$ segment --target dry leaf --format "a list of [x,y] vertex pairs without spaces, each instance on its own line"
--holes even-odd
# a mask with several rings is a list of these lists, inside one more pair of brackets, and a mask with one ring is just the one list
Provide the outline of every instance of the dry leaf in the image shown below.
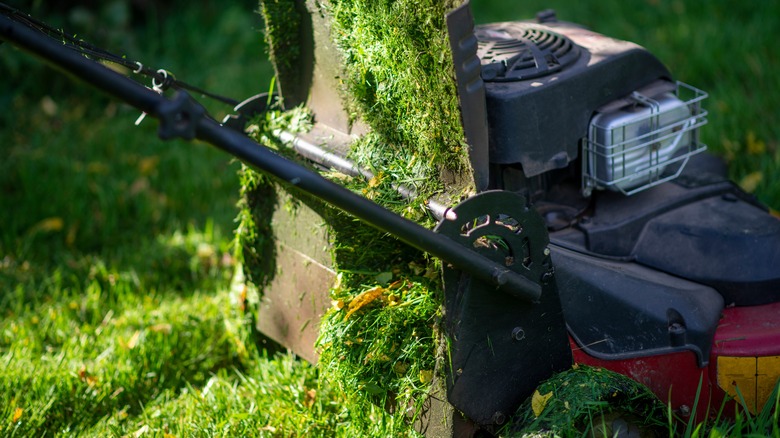
[[160,332],[166,334],[170,334],[172,330],[172,325],[167,323],[159,323],[161,324],[156,324],[149,327],[149,329],[153,332],[159,333]]
[[127,192],[131,196],[135,196],[143,192],[147,191],[150,187],[149,180],[145,177],[138,177],[133,183]]
[[748,153],[752,155],[763,155],[766,151],[766,144],[764,141],[757,139],[755,133],[751,131],[749,131],[746,138],[747,148]]
[[28,230],[28,235],[32,235],[41,232],[50,232],[61,231],[64,226],[64,222],[62,218],[58,217],[50,217],[40,221],[31,227],[29,231]]
[[135,432],[134,432],[132,436],[135,438],[137,438],[149,431],[149,426],[147,425],[145,425],[143,426]]
[[143,175],[148,175],[154,171],[157,167],[160,160],[158,156],[152,156],[141,159],[139,162],[138,165],[139,174]]
[[78,231],[78,225],[79,224],[75,223],[69,227],[67,232],[66,235],[66,239],[65,239],[67,246],[72,247],[75,243]]
[[140,331],[136,331],[127,343],[127,347],[128,349],[132,349],[136,347],[139,341],[141,333]]
[[306,392],[306,398],[304,403],[307,408],[311,408],[315,402],[317,393],[316,389],[311,389],[307,391]]
[[395,373],[399,375],[403,375],[408,371],[409,367],[410,366],[406,363],[402,362],[397,362],[393,365],[393,369]]
[[547,403],[554,393],[550,392],[543,395],[539,393],[538,389],[533,393],[531,404],[533,412],[535,417],[539,417],[542,413]]
[[41,99],[40,106],[42,110],[47,116],[51,117],[55,116],[58,112],[58,106],[54,100],[48,95]]
[[380,173],[373,177],[369,180],[368,185],[370,188],[374,188],[380,184],[383,178],[383,175],[380,171]]
[[756,171],[749,174],[742,178],[739,184],[743,190],[750,193],[754,192],[759,184],[763,179],[763,173],[760,171]]
[[379,286],[378,286],[361,293],[357,296],[349,303],[348,307],[348,311],[346,315],[345,314],[345,319],[349,318],[352,314],[369,304],[378,298],[384,293],[385,289]]

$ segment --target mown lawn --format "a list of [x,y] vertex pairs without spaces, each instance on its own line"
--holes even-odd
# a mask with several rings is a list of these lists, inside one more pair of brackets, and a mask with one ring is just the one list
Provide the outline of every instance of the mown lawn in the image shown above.
[[[0,436],[34,436],[63,434],[153,436],[218,435],[305,436],[356,435],[339,394],[318,382],[316,368],[287,354],[269,352],[258,346],[243,314],[242,286],[231,280],[235,265],[231,244],[238,197],[237,163],[206,145],[156,139],[156,122],[150,119],[135,127],[136,111],[50,70],[4,43],[0,47],[0,243]],[[780,210],[780,131],[776,109],[780,103],[780,59],[773,41],[780,27],[780,5],[770,2],[647,1],[586,3],[529,1],[519,4],[494,0],[475,2],[480,22],[527,18],[541,8],[556,7],[562,19],[579,22],[611,36],[635,41],[651,49],[683,80],[709,92],[710,124],[704,130],[704,141],[730,162],[733,178],[772,207]],[[46,21],[74,32],[92,42],[156,67],[166,68],[192,84],[239,99],[268,89],[272,72],[263,51],[254,2],[247,0],[232,3],[171,1],[157,11],[133,14],[127,1],[112,0],[93,7],[49,9],[33,3]],[[361,432],[379,435],[399,426],[382,422],[382,410],[376,410],[376,430]],[[214,103],[208,107],[219,117],[230,109]]]

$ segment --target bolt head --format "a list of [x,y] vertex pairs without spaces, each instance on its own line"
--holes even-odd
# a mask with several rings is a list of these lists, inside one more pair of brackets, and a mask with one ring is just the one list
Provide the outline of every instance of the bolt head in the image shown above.
[[512,335],[511,333],[512,338],[516,341],[520,341],[524,339],[525,339],[525,333],[523,328],[521,327],[515,327],[512,331]]

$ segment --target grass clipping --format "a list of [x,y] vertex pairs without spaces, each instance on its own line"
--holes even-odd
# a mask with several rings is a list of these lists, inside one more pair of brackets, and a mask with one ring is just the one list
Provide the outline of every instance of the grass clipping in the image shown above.
[[[422,253],[305,194],[281,186],[244,166],[242,170],[242,197],[237,234],[237,250],[248,278],[261,292],[275,272],[284,272],[284,267],[275,267],[270,219],[275,208],[296,208],[292,205],[280,204],[277,190],[287,190],[322,217],[328,228],[330,249],[338,279],[331,289],[332,305],[322,319],[317,347],[320,354],[318,365],[321,392],[331,394],[347,413],[343,426],[356,434],[366,436],[393,436],[414,435],[410,420],[418,414],[431,386],[436,362],[436,338],[442,298],[439,267]],[[389,189],[387,180],[381,177],[369,183],[333,174],[326,174],[346,186],[398,211],[407,209]],[[284,145],[274,144],[267,134],[283,123],[293,132],[297,124],[292,119],[305,111],[297,109],[289,112],[267,114],[252,125],[255,137],[285,154]]]
[[[372,169],[377,177],[363,184],[359,180],[348,183],[367,197],[417,222],[426,222],[421,203],[400,201],[390,183],[413,185],[422,199],[444,192],[444,174],[461,176],[454,181],[472,181],[465,140],[461,124],[445,16],[456,3],[437,0],[418,1],[336,0],[321,5],[321,10],[331,21],[331,35],[342,57],[344,71],[342,92],[348,112],[370,126],[371,133],[353,145],[351,157],[362,166]],[[401,429],[418,413],[429,391],[435,368],[436,328],[440,314],[441,292],[438,268],[421,254],[344,216],[335,219],[334,258],[339,272],[339,282],[333,288],[333,306],[320,323],[320,375],[343,390],[350,402],[353,421],[363,421],[367,426],[377,420],[365,402],[387,408],[393,422]],[[450,182],[446,189],[453,197],[474,189],[469,182],[454,185]]]
[[[462,128],[451,54],[445,20],[446,13],[462,2],[447,0],[399,1],[376,0],[333,0],[322,10],[331,17],[332,28],[331,33],[342,56],[344,68],[343,86],[347,109],[354,118],[361,119],[370,126],[375,139],[359,143],[353,150],[353,158],[364,166],[371,167],[391,175],[403,175],[403,182],[415,184],[422,196],[430,196],[444,190],[455,195],[473,190],[473,178],[468,159],[468,148]],[[441,185],[446,178],[447,188]]]
[[[308,4],[329,21],[332,43],[338,48],[342,62],[341,91],[348,114],[370,126],[370,133],[353,143],[349,157],[377,175],[369,181],[339,176],[339,183],[401,215],[429,227],[434,224],[425,212],[424,200],[436,196],[451,204],[474,190],[467,146],[461,124],[456,87],[445,21],[446,13],[461,2],[433,0],[421,1],[333,0]],[[332,208],[323,205],[322,214],[330,228],[330,245],[339,280],[332,288],[333,306],[322,319],[318,343],[320,379],[343,393],[353,426],[368,431],[383,423],[382,430],[400,434],[413,434],[409,426],[431,387],[436,359],[436,336],[442,296],[438,262]],[[293,16],[284,12],[294,10],[294,0],[264,0],[260,9],[267,23],[266,39],[278,73],[291,62],[286,55],[299,53],[287,51],[289,34],[276,32],[283,26],[294,30]],[[391,186],[395,183],[414,187],[419,199],[403,201]],[[259,199],[246,191],[244,200]],[[252,201],[243,206],[251,213]],[[248,234],[257,242],[257,233]]]

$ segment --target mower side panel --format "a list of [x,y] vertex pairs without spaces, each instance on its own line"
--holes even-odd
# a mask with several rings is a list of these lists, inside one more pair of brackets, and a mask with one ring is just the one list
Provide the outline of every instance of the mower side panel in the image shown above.
[[320,214],[316,210],[322,203],[306,204],[306,198],[296,194],[297,199],[281,187],[278,191],[279,201],[273,214],[272,226],[276,249],[276,270],[269,285],[262,290],[257,319],[257,329],[311,363],[315,363],[318,356],[314,347],[318,334],[320,320],[330,304],[329,291],[335,280],[335,272],[332,268],[331,256],[328,252],[328,236],[329,228]]
[[634,357],[690,351],[694,353],[700,366],[705,366],[709,360],[713,337],[724,305],[721,295],[714,289],[632,263],[609,260],[588,256],[553,245],[553,260],[559,285],[561,301],[570,334],[589,355],[608,360],[628,359]]

